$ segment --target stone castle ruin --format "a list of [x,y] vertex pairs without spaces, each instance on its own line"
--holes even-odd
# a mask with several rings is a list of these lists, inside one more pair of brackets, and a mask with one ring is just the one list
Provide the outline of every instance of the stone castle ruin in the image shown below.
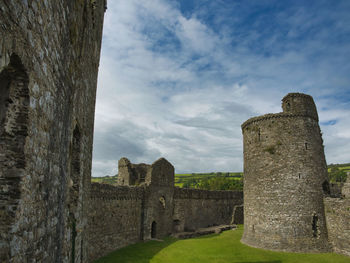
[[212,191],[193,189],[186,189],[174,187],[174,168],[165,158],[160,158],[151,165],[143,164],[133,164],[126,158],[120,158],[118,165],[118,186],[105,185],[96,183],[91,183],[90,208],[89,220],[91,224],[89,228],[89,257],[94,259],[126,245],[153,238],[161,238],[174,233],[193,231],[198,229],[216,225],[230,224],[233,216],[240,219],[235,223],[243,223],[242,216],[243,211],[239,210],[243,203],[243,193],[238,191]]
[[[151,165],[143,164],[136,165],[124,158],[119,161],[119,186],[91,183],[91,164],[96,88],[104,16],[107,6],[106,0],[70,0],[40,1],[0,0],[0,233],[0,262],[89,262],[120,247],[151,238],[160,238],[171,233],[195,230],[202,227],[230,223],[233,211],[242,211],[243,193],[231,191],[207,191],[174,187],[174,167],[162,157]],[[328,251],[332,249],[338,253],[350,255],[349,182],[343,186],[343,197],[335,198],[328,196],[329,188],[326,173],[326,167],[316,109],[310,96],[299,94],[288,94],[283,101],[283,113],[266,115],[248,120],[243,126],[245,171],[244,199],[245,227],[243,243],[270,249],[298,251]]]
[[[350,208],[348,200],[330,198],[330,190],[321,132],[318,123],[318,116],[315,104],[311,96],[299,93],[290,93],[282,99],[282,113],[270,114],[252,118],[242,124],[244,151],[244,230],[242,242],[253,247],[294,252],[326,252],[331,250],[340,251],[338,244],[348,248],[346,254],[350,255],[350,233],[349,227],[350,213],[345,211]],[[329,213],[330,207],[339,207],[336,216]],[[325,204],[329,208],[325,210]],[[335,228],[340,226],[342,230]],[[343,191],[347,191],[345,186]]]

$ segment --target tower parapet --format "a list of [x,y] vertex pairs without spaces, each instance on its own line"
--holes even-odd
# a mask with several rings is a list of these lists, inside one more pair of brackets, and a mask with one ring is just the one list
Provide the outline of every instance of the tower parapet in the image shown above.
[[282,108],[284,113],[294,114],[311,117],[317,121],[318,121],[318,116],[316,107],[312,97],[309,95],[301,93],[288,93],[282,100]]

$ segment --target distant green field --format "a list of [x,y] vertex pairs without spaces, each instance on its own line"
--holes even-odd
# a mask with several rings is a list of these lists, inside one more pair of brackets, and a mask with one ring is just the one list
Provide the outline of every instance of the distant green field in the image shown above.
[[[182,187],[190,185],[189,187],[193,187],[193,185],[197,182],[208,179],[213,178],[223,177],[232,180],[241,180],[243,176],[243,172],[213,172],[209,173],[195,173],[179,174],[175,174],[175,186]],[[115,185],[117,182],[117,175],[113,176],[97,177],[92,177],[91,181],[93,182],[109,184]],[[332,164],[328,165],[328,171],[331,176],[331,170],[333,167],[333,171],[335,168],[343,172],[350,172],[350,163],[343,164]]]
[[309,254],[276,252],[250,247],[241,243],[240,241],[243,231],[243,226],[239,226],[239,229],[233,231],[229,230],[219,234],[215,234],[189,239],[180,240],[170,237],[165,238],[163,242],[153,241],[131,245],[116,251],[94,262],[97,263],[112,263],[116,262],[131,263],[254,263],[330,263],[332,262],[337,263],[350,262],[350,258],[348,257],[332,253]]
[[[179,187],[183,187],[183,184],[191,180],[196,180],[198,181],[204,179],[212,178],[220,176],[231,179],[232,180],[238,180],[242,178],[243,173],[239,172],[214,172],[210,173],[203,173],[181,174],[175,174],[175,186]],[[92,177],[91,181],[94,182],[99,183],[110,184],[115,185],[117,182],[117,175],[113,176],[95,177]]]
[[[345,166],[343,167],[338,167],[339,169],[345,171],[346,172],[350,172],[350,166]],[[329,172],[331,168],[328,168],[328,170]]]
[[347,164],[331,164],[327,166],[328,168],[328,170],[329,172],[332,167],[336,167],[340,169],[340,170],[349,171],[350,171],[350,163],[345,163]]
[[91,178],[91,182],[99,183],[110,184],[115,185],[117,182],[117,175],[113,176],[109,176],[99,177],[93,177]]
[[239,180],[242,178],[243,174],[242,172],[214,172],[210,173],[202,173],[182,174],[175,174],[175,186],[179,187],[183,187],[186,182],[195,181],[199,181],[204,179],[208,179],[218,177],[223,177],[227,178],[231,180]]

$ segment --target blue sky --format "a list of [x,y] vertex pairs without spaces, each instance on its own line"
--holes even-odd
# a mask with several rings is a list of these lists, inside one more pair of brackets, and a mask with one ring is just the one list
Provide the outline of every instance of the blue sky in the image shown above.
[[174,165],[177,173],[191,172],[242,171],[243,167],[241,124],[250,117],[281,111],[281,98],[289,92],[303,92],[313,96],[318,109],[328,163],[350,163],[350,0],[273,1],[191,0],[172,1],[160,0],[122,0],[109,2],[105,17],[96,106],[92,176],[99,176],[117,174],[117,160],[125,156],[135,163],[151,163],[160,157],[165,157]]

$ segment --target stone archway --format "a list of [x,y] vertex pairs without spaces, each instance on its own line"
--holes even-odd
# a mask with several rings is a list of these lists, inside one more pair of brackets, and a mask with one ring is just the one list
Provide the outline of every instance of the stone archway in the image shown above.
[[[0,73],[0,150],[1,154],[0,159],[0,173],[1,185],[0,194],[2,197],[2,205],[5,209],[2,213],[0,220],[1,237],[3,238],[2,252],[8,256],[11,255],[11,249],[10,242],[13,235],[10,230],[15,222],[16,215],[18,212],[18,207],[21,200],[25,199],[24,194],[22,191],[21,182],[23,180],[27,161],[25,151],[26,138],[28,134],[28,125],[29,91],[28,87],[29,79],[25,68],[19,56],[13,53],[10,58],[10,62]],[[2,258],[7,262],[8,258]]]

